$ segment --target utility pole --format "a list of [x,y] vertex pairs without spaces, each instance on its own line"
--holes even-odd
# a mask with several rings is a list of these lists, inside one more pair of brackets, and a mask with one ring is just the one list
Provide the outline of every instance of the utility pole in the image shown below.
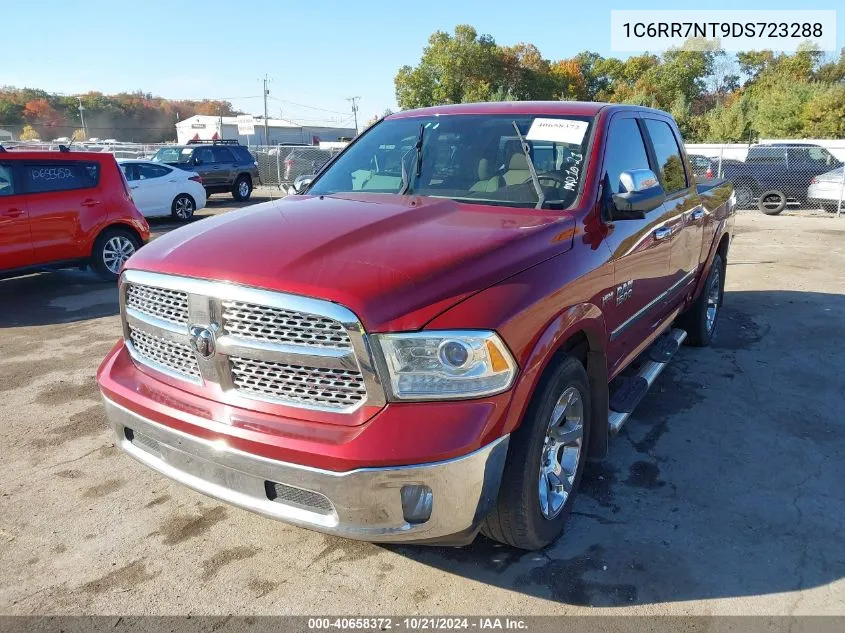
[[77,96],[81,122],[83,133],[83,140],[87,141],[88,137],[87,131],[84,119],[84,111],[85,109],[82,103],[81,97]]
[[267,99],[269,94],[268,85],[269,80],[267,75],[265,72],[264,83],[263,97],[264,103],[264,136],[265,146],[269,145],[268,126],[268,108]]
[[351,103],[351,107],[354,118],[355,127],[356,131],[356,137],[358,133],[358,126],[357,117],[358,107],[357,102],[362,97],[358,96],[353,96],[355,97],[350,97],[345,100],[352,102]]

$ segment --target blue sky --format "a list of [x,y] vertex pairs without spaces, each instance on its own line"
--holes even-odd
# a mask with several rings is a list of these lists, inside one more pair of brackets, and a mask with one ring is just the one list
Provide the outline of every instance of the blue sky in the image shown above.
[[[246,3],[212,1],[190,2],[147,0],[137,3],[41,0],[35,5],[20,1],[5,2],[0,10],[0,85],[26,86],[70,94],[95,90],[107,93],[140,89],[169,98],[229,98],[238,108],[257,114],[262,113],[261,79],[266,71],[271,77],[269,114],[299,121],[352,121],[346,97],[361,96],[359,118],[364,120],[395,104],[393,77],[402,64],[416,64],[430,34],[438,29],[451,31],[456,24],[468,23],[506,45],[524,41],[536,44],[546,58],[561,59],[589,49],[610,56],[609,27],[611,9],[640,9],[629,2],[521,2],[490,0],[428,0],[421,2],[366,0],[350,2],[253,1]],[[699,9],[836,9],[839,3],[829,0],[805,3],[771,1],[727,2],[712,0]],[[837,14],[837,45],[845,47],[845,10]],[[670,2],[651,2],[648,9],[697,8]],[[226,37],[203,39],[191,35],[217,32]]]

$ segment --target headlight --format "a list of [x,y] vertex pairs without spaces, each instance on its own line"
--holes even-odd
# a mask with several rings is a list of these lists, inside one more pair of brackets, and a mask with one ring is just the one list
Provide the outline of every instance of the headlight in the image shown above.
[[507,348],[495,332],[467,330],[452,331],[436,331],[374,335],[373,339],[381,353],[387,373],[387,381],[394,400],[430,400],[472,398],[499,393],[509,388],[516,373],[516,364]]

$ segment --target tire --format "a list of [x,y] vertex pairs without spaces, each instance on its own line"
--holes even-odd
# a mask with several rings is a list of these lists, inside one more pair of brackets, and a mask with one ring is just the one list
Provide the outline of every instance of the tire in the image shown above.
[[138,236],[130,230],[115,227],[104,230],[96,239],[91,256],[91,266],[98,276],[107,281],[114,281],[118,279],[122,265],[141,245]]
[[[496,503],[482,524],[482,533],[489,538],[520,549],[535,550],[543,548],[559,537],[570,514],[587,459],[587,447],[591,415],[589,382],[584,366],[575,358],[566,356],[540,384],[518,429],[512,434],[501,484]],[[547,464],[543,457],[554,453],[570,466],[560,471],[560,475],[567,475],[565,481],[555,473],[556,482],[566,484],[554,494],[561,495],[568,488],[564,498],[558,496],[554,502],[547,493],[545,507],[540,503],[544,477],[548,493],[548,472],[541,469],[541,464]],[[548,443],[553,411],[565,413],[565,425],[557,427],[569,432],[570,440],[577,435],[577,424],[573,421],[580,415],[580,437],[577,445],[565,444],[556,450]],[[561,410],[558,405],[562,399],[571,396],[569,408]]]
[[240,201],[245,201],[250,198],[253,188],[252,182],[250,177],[246,175],[241,175],[236,180],[232,189],[232,195],[235,200]]
[[758,207],[760,211],[767,215],[778,215],[786,208],[787,200],[786,195],[782,192],[778,190],[769,190],[762,193],[759,198]]
[[723,260],[720,254],[716,253],[702,291],[691,307],[681,316],[678,325],[687,332],[686,344],[697,347],[705,347],[709,345],[714,334],[723,301],[724,293],[725,269]]
[[187,222],[192,219],[196,206],[194,199],[189,194],[179,194],[173,201],[171,208],[171,214],[174,219],[183,222]]
[[736,200],[736,209],[741,210],[750,207],[754,197],[754,188],[748,183],[742,182],[737,184],[735,188]]

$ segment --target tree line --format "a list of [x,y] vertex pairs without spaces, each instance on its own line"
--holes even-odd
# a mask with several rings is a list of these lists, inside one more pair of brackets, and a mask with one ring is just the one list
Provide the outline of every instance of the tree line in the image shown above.
[[569,59],[549,60],[532,44],[498,45],[490,35],[479,35],[471,25],[458,25],[452,34],[437,30],[430,38],[416,67],[402,66],[394,77],[397,103],[403,109],[453,103],[514,100],[579,100],[637,104],[672,112],[688,142],[750,142],[760,137],[789,138],[845,138],[845,49],[833,60],[816,50],[806,49],[791,54],[756,51],[731,54],[712,49],[712,43],[697,41],[697,50],[669,50],[659,55],[645,53],[622,60],[585,51]]
[[169,100],[139,91],[109,95],[94,91],[78,97],[52,94],[42,90],[0,86],[0,128],[11,131],[22,140],[34,139],[49,140],[60,137],[72,137],[76,140],[84,140],[80,110],[81,103],[88,137],[110,138],[140,142],[163,142],[175,139],[175,123],[196,114],[222,116],[237,115],[230,102],[217,100]]

